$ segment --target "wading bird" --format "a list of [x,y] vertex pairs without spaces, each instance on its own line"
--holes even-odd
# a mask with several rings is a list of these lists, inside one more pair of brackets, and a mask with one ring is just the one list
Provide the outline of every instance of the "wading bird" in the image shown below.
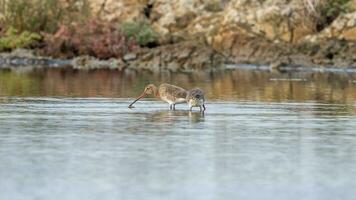
[[187,92],[186,101],[187,102],[189,106],[189,110],[192,111],[192,108],[195,107],[199,107],[201,112],[206,110],[205,104],[205,100],[204,93],[201,89],[197,88],[193,88],[195,89],[192,89]]
[[142,94],[133,102],[129,105],[129,108],[132,108],[134,103],[147,95],[151,95],[151,94],[160,99],[170,104],[170,108],[171,110],[175,110],[175,106],[176,104],[185,103],[187,94],[186,90],[180,87],[172,85],[166,83],[164,83],[158,86],[158,89],[154,84],[150,84],[146,86]]

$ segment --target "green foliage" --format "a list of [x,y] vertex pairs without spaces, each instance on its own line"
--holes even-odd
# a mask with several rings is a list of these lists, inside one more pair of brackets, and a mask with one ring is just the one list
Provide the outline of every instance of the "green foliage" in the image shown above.
[[347,10],[347,5],[349,2],[349,0],[329,0],[322,6],[321,11],[321,15],[324,16],[333,18],[340,14],[341,13],[345,13]]
[[314,26],[316,31],[320,31],[322,30],[334,21],[340,14],[348,12],[350,7],[349,3],[352,1],[348,0],[303,0],[304,7],[307,11],[307,14],[309,14],[309,17],[305,20],[313,23],[310,23]]
[[13,49],[18,48],[22,48],[27,47],[41,39],[41,37],[40,35],[36,33],[32,33],[28,31],[24,31],[20,33],[18,30],[12,27],[10,27],[3,35],[0,39],[0,50]]
[[74,20],[74,21],[84,19],[90,14],[88,0],[68,0],[65,2],[61,0],[0,0],[0,13],[2,14],[1,21],[2,26],[11,26],[22,32],[22,31],[39,32],[43,31],[48,32],[53,32],[57,30],[59,25],[62,24],[69,23]]
[[138,44],[142,46],[148,45],[149,43],[153,43],[157,41],[157,34],[152,28],[148,22],[144,20],[138,20],[140,21],[132,22],[125,22],[121,24],[121,28],[123,32],[126,37],[131,37],[135,39],[137,43]]

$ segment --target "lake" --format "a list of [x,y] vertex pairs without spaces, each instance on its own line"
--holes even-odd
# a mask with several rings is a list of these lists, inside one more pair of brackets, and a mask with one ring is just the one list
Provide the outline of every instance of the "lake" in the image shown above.
[[[173,73],[123,72],[103,70],[89,71],[79,71],[64,69],[17,71],[0,70],[0,199],[19,200],[136,199],[154,200],[159,199],[231,200],[236,199],[259,199],[290,200],[309,199],[332,200],[336,199],[351,200],[356,196],[356,74],[328,73],[282,73],[262,71],[238,70],[192,73]],[[148,97],[136,103],[132,110],[127,107],[142,91],[145,84],[167,82],[189,88],[198,86],[206,92],[207,108],[205,113],[187,111],[187,105],[178,105],[176,111],[170,111],[168,104]]]

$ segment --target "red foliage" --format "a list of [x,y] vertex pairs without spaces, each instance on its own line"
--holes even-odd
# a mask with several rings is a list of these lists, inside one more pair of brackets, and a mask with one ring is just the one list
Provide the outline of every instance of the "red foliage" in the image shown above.
[[44,37],[45,48],[44,49],[44,54],[56,57],[72,57],[80,55],[89,55],[97,57],[97,58],[106,59],[114,57],[118,58],[139,47],[133,39],[126,38],[118,27],[113,24],[105,22],[100,22],[96,20],[91,20],[85,24],[73,24],[69,26],[61,25],[55,34],[41,33]]

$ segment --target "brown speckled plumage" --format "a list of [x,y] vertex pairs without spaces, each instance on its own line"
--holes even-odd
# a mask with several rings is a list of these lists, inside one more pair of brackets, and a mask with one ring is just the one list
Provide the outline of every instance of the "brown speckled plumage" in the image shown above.
[[206,107],[205,106],[205,98],[204,93],[201,89],[197,88],[196,88],[189,90],[187,93],[186,100],[189,106],[189,110],[192,110],[193,107],[199,107],[200,109],[200,111],[205,111]]
[[185,99],[185,98],[187,94],[186,90],[182,88],[177,86],[164,83],[165,84],[161,84],[158,89],[159,92],[158,93],[161,98],[164,97],[172,101],[176,101],[179,99]]
[[146,86],[144,91],[134,102],[129,105],[129,108],[132,108],[132,105],[137,101],[143,97],[147,95],[153,94],[156,97],[170,104],[170,109],[175,109],[175,105],[181,103],[185,103],[187,94],[186,90],[180,87],[165,83],[163,83],[157,88],[154,84],[150,84]]

